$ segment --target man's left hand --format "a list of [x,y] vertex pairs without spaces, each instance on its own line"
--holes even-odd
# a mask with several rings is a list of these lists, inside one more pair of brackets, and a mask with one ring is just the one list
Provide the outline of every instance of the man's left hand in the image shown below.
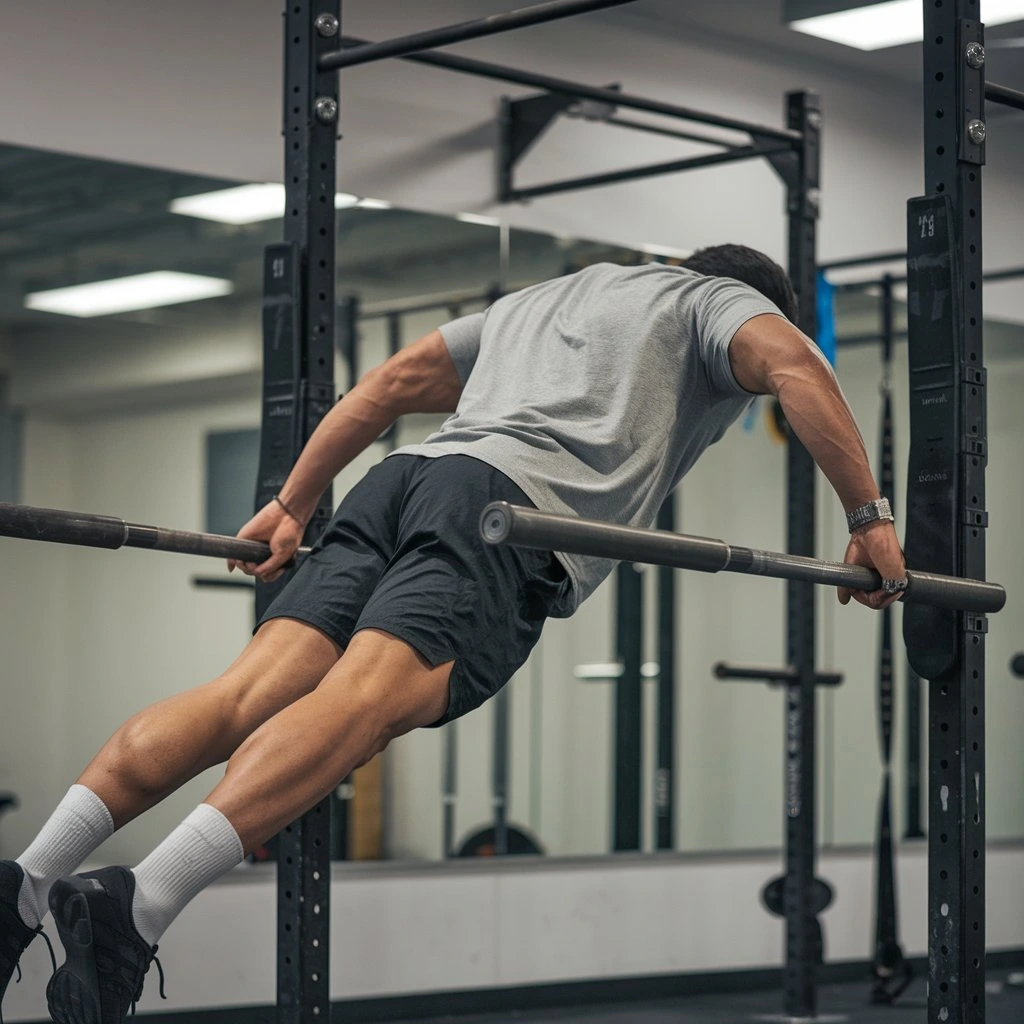
[[[904,557],[893,523],[886,521],[876,521],[858,529],[852,534],[844,559],[845,563],[868,567],[878,572],[883,579],[906,580],[906,566]],[[838,597],[841,604],[847,605],[851,598],[872,609],[880,610],[899,600],[901,594],[890,594],[881,589],[871,592],[839,588]]]

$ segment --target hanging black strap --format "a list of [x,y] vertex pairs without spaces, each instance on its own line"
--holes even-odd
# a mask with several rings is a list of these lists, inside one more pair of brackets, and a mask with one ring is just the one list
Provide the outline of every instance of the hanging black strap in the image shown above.
[[[883,767],[883,776],[877,831],[876,909],[875,945],[873,972],[876,982],[872,997],[874,1003],[893,1003],[909,984],[912,974],[898,941],[897,917],[891,806],[891,767],[894,709],[892,611],[889,607],[882,612],[879,650],[877,696],[879,735]],[[880,470],[880,493],[894,504],[894,439],[891,380],[893,324],[892,280],[887,276],[883,280],[882,326],[883,362]]]
[[[891,763],[893,718],[894,714],[893,683],[892,620],[891,607],[882,612],[878,681],[878,710],[879,730],[883,767],[888,770]],[[882,434],[880,464],[880,493],[892,505],[894,501],[894,469],[892,399],[889,377],[890,364],[887,362],[882,387]]]

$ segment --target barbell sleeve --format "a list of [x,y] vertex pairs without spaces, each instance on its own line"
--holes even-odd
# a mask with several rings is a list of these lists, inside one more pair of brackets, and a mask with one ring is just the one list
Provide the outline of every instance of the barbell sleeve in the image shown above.
[[[110,516],[4,503],[0,503],[0,536],[21,539],[109,549],[130,547],[259,563],[270,557],[270,547],[266,543],[207,533],[177,530],[132,523]],[[297,558],[308,554],[309,548],[299,548]]]
[[[480,534],[487,543],[512,545],[709,572],[725,571],[822,584],[871,592],[882,588],[879,573],[865,567],[801,556],[730,545],[720,540],[626,526],[547,513],[498,501],[485,508],[480,519]],[[903,601],[975,613],[994,613],[1004,608],[1006,592],[999,584],[909,570]]]

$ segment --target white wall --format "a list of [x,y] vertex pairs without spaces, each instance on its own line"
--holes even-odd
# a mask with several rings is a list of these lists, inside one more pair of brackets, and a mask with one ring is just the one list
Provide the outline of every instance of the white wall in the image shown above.
[[[68,677],[71,663],[66,634],[71,549],[30,544],[0,538],[0,682],[3,694],[3,712],[0,716],[0,789],[16,793],[22,809],[7,814],[0,826],[0,855],[9,856],[28,842],[52,808],[55,796],[61,793],[63,741],[69,719],[67,704],[75,682]],[[41,417],[29,417],[25,424],[24,497],[42,506],[66,507],[70,505],[68,434],[66,426]]]

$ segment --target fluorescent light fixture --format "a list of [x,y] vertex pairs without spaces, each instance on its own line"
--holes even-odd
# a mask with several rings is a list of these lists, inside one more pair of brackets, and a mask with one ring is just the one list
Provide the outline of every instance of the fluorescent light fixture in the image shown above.
[[86,318],[103,316],[188,302],[231,294],[235,288],[231,281],[184,273],[161,271],[28,294],[23,303],[28,309]]
[[171,202],[169,209],[174,213],[234,225],[243,225],[281,218],[284,212],[285,194],[283,185],[270,183],[245,185],[176,199]]
[[358,203],[359,209],[384,210],[392,209],[393,204],[385,200],[370,198],[361,198]]
[[[789,21],[790,26],[797,31],[863,50],[874,50],[921,41],[923,25],[922,0],[887,0],[882,2]],[[1024,0],[982,0],[980,20],[990,26],[1024,19]]]
[[[285,189],[282,184],[266,183],[246,185],[175,199],[170,203],[169,210],[174,213],[237,226],[283,218],[286,200]],[[340,192],[335,195],[335,209],[340,211],[363,203],[356,195]]]
[[501,223],[499,219],[479,214],[465,213],[457,213],[455,217],[458,221],[485,226],[495,227],[499,227]]

